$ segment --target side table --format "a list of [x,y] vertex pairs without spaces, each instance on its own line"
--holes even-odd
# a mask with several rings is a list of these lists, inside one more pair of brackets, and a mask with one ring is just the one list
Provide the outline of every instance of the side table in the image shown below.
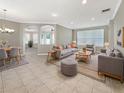
[[47,62],[51,62],[52,60],[56,59],[56,51],[52,50],[53,51],[48,51]]

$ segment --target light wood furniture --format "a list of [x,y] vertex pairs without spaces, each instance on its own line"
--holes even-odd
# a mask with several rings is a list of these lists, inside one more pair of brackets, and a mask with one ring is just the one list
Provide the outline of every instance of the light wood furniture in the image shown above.
[[[10,52],[12,48],[3,48],[7,53],[8,55],[9,53]],[[21,60],[21,50],[23,49],[19,48],[18,47],[19,52],[19,56]]]
[[6,51],[10,51],[12,49],[10,48],[2,48]]
[[86,50],[85,52],[83,51],[79,51],[74,55],[76,55],[75,59],[80,60],[86,63],[88,63],[91,56],[91,54],[92,52]]
[[[16,48],[16,52],[19,52],[15,54],[18,54],[14,56],[11,55],[12,50],[14,49],[12,48],[1,48],[6,52],[7,56],[6,60],[4,60],[4,66],[6,61],[10,61],[16,59],[16,60],[19,65],[19,61],[21,60],[21,48]],[[2,60],[1,58],[0,60]]]
[[50,62],[51,60],[56,59],[56,51],[54,50],[50,50],[52,51],[48,51],[47,62]]

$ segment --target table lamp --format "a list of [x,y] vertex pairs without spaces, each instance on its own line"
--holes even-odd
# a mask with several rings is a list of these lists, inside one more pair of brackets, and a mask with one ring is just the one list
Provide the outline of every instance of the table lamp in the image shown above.
[[109,42],[105,42],[105,44],[104,45],[107,50],[109,46]]

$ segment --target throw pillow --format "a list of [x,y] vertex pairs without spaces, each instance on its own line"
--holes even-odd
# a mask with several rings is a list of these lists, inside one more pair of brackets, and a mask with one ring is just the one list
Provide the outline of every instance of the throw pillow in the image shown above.
[[111,52],[109,56],[114,57],[115,57],[115,53]]
[[123,57],[122,53],[117,49],[114,49],[115,56],[118,57]]
[[63,50],[63,47],[61,45],[57,45],[56,48],[57,49]]
[[71,44],[70,44],[66,47],[71,48]]
[[67,49],[66,45],[63,45],[63,49]]
[[72,48],[76,48],[76,44],[73,44],[72,42],[71,47]]

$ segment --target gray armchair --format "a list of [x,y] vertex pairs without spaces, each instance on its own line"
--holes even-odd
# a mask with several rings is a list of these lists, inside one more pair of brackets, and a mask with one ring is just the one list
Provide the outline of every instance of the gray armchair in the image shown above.
[[110,76],[118,79],[121,80],[122,83],[124,79],[124,58],[114,57],[103,55],[99,55],[98,58],[98,73],[102,73],[102,74]]
[[86,47],[87,50],[92,52],[93,55],[95,51],[95,48],[93,44],[89,45],[91,44],[87,44]]

